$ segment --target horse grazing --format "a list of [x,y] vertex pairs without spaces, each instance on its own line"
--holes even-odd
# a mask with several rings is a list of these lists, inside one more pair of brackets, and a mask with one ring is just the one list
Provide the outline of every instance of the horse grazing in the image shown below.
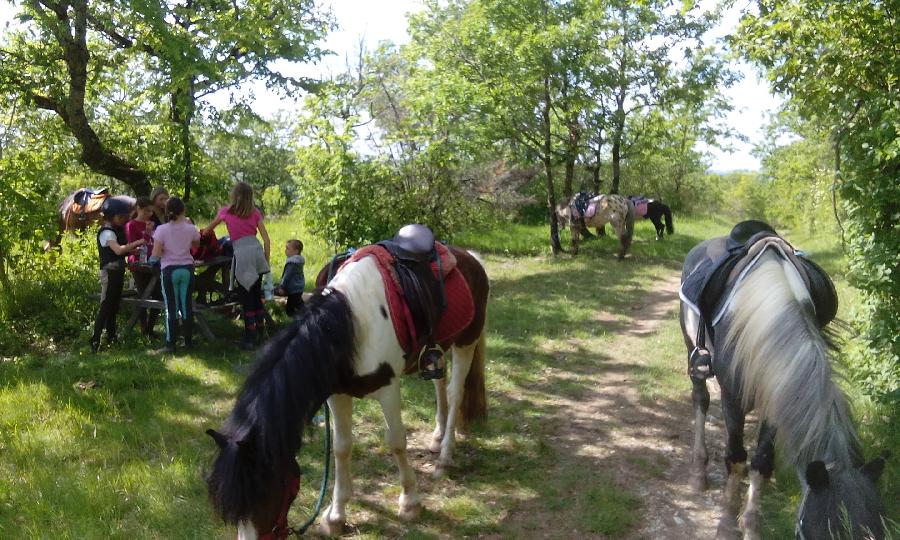
[[[727,436],[725,463],[728,474],[724,496],[724,514],[718,526],[718,538],[737,537],[739,526],[747,540],[760,538],[760,492],[774,471],[775,444],[798,473],[803,489],[796,525],[797,539],[883,539],[883,509],[875,484],[885,464],[884,457],[865,463],[843,393],[834,381],[830,359],[834,346],[827,325],[837,312],[837,297],[829,277],[816,265],[796,252],[764,222],[739,223],[728,237],[713,238],[694,247],[686,257],[682,275],[680,320],[689,355],[689,373],[693,386],[695,432],[692,456],[691,486],[699,490],[705,489],[707,455],[704,426],[710,399],[705,378],[715,376],[721,388],[721,401]],[[750,483],[746,503],[738,521],[740,481],[746,470],[747,453],[743,442],[745,415],[755,407],[760,420],[757,450],[750,464]]]
[[581,209],[575,203],[582,199],[581,194],[576,194],[570,202],[557,206],[557,214],[563,224],[568,224],[571,232],[573,255],[577,255],[581,236],[588,227],[602,228],[608,223],[612,224],[619,239],[620,247],[618,254],[619,259],[624,258],[631,244],[633,237],[635,213],[633,204],[626,198],[617,194],[601,195],[589,199],[585,208]]
[[[350,471],[352,398],[372,397],[380,402],[386,423],[385,440],[398,466],[400,478],[399,517],[412,520],[422,507],[415,474],[407,458],[405,428],[401,419],[400,374],[418,370],[416,355],[405,355],[393,318],[395,294],[377,256],[361,253],[372,246],[359,250],[324,288],[318,289],[295,320],[261,349],[256,365],[242,387],[234,408],[221,431],[207,430],[220,449],[207,480],[211,503],[225,521],[238,526],[239,538],[282,537],[287,534],[286,513],[299,487],[299,468],[294,457],[301,446],[303,429],[326,400],[334,416],[335,477],[332,500],[322,519],[322,528],[329,534],[340,534],[346,519],[345,508],[352,491]],[[429,450],[439,453],[434,474],[439,477],[452,463],[456,426],[486,417],[484,370],[486,338],[484,328],[489,285],[484,268],[472,254],[457,248],[439,246],[455,256],[456,269],[445,278],[449,303],[440,327],[460,296],[470,294],[470,316],[458,332],[439,343],[443,350],[452,349],[452,371],[449,382],[445,378],[434,380],[437,401],[436,422]]]
[[[674,229],[671,210],[669,207],[660,201],[652,199],[647,199],[641,196],[635,196],[629,195],[628,198],[635,206],[635,213],[637,217],[642,217],[645,219],[650,219],[654,226],[656,233],[656,240],[662,240],[666,232],[670,235],[674,234]],[[665,227],[663,223],[663,217],[665,220]]]
[[135,203],[135,199],[126,195],[113,196],[109,194],[106,188],[95,190],[87,188],[81,188],[68,195],[57,207],[57,219],[58,231],[55,237],[44,244],[45,251],[60,245],[63,232],[84,230],[90,225],[99,221],[101,217],[101,211],[103,202],[110,197],[124,201],[132,207]]

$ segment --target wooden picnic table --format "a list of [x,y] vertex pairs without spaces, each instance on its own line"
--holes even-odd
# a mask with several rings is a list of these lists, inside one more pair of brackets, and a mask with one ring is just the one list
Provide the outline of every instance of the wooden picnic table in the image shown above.
[[[229,288],[230,273],[232,261],[232,256],[219,256],[202,262],[195,262],[195,295],[193,307],[194,319],[201,332],[208,341],[214,341],[215,337],[208,325],[204,314],[210,312],[230,312],[241,305],[236,296]],[[132,271],[150,273],[151,278],[144,290],[138,292],[137,296],[121,298],[121,303],[132,307],[133,311],[125,327],[126,336],[137,323],[141,308],[165,311],[165,302],[151,297],[160,280],[160,268],[145,264],[134,264],[129,266]],[[267,311],[265,315],[267,323],[274,324]]]

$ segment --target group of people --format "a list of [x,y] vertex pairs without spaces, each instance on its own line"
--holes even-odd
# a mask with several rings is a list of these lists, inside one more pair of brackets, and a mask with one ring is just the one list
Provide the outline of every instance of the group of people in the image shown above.
[[[108,344],[117,342],[116,319],[124,285],[126,268],[132,268],[136,288],[143,293],[151,284],[153,275],[144,265],[160,268],[161,284],[149,297],[165,301],[165,344],[161,352],[175,353],[180,321],[185,348],[193,347],[193,299],[195,274],[192,249],[198,246],[202,236],[211,235],[216,227],[224,221],[233,247],[232,284],[238,295],[244,323],[244,335],[238,346],[249,351],[256,347],[265,315],[262,288],[263,275],[270,273],[270,239],[261,213],[254,204],[252,186],[239,181],[231,191],[230,204],[221,208],[211,223],[201,231],[186,215],[186,207],[181,199],[172,196],[162,187],[154,188],[149,198],[139,197],[134,206],[110,197],[104,202],[102,222],[97,234],[101,291],[100,304],[90,342],[91,349],[95,352],[100,348],[102,333],[105,327]],[[295,316],[303,306],[302,294],[305,286],[303,244],[300,240],[290,239],[285,246],[286,262],[281,283],[276,293],[287,297],[287,314]],[[156,315],[153,310],[141,309],[139,316],[142,332],[152,338]]]

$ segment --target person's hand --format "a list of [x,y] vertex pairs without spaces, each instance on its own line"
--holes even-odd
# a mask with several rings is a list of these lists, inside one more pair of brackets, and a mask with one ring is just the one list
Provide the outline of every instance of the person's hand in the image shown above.
[[147,243],[145,239],[141,238],[132,242],[133,243],[135,248],[146,244]]

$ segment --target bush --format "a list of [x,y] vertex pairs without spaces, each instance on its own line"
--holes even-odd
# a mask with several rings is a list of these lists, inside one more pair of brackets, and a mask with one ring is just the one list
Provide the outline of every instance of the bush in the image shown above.
[[92,295],[100,290],[97,281],[97,252],[94,242],[94,230],[90,229],[82,235],[66,235],[62,244],[62,251],[55,250],[47,254],[36,252],[27,257],[17,257],[18,263],[11,273],[10,288],[0,295],[0,323],[4,328],[4,332],[0,333],[0,350],[3,356],[20,353],[30,349],[54,350],[60,342],[75,339],[90,325],[97,308],[97,301]]

